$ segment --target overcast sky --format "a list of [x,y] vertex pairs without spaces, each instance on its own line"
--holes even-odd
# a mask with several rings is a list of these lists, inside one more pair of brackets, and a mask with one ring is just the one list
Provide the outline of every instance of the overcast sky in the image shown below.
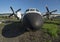
[[0,0],[0,13],[2,13],[11,12],[10,7],[11,5],[13,7],[15,11],[20,8],[21,8],[21,12],[25,12],[26,9],[31,8],[35,8],[39,9],[41,13],[46,12],[46,10],[45,6],[47,5],[50,10],[55,10],[55,9],[59,10],[55,13],[60,13],[60,0]]

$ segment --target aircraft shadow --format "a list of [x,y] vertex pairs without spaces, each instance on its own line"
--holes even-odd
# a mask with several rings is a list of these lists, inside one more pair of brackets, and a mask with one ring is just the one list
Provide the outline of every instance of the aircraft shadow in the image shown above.
[[23,23],[17,22],[15,22],[4,26],[4,28],[2,30],[2,35],[7,38],[15,37],[20,35],[24,33],[26,30],[22,24]]

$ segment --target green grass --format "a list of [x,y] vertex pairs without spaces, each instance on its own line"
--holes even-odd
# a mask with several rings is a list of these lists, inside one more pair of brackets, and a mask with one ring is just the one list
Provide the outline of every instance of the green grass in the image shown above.
[[58,37],[58,32],[59,28],[58,30],[58,25],[60,25],[60,22],[55,20],[55,21],[48,20],[46,21],[45,22],[43,26],[44,33],[45,32],[46,32],[53,37]]
[[48,20],[44,22],[46,22],[55,23],[56,24],[60,24],[60,21],[55,21],[57,20],[51,21],[52,20]]
[[49,24],[45,23],[43,27],[44,31],[45,31],[50,35],[53,37],[57,37],[58,27],[57,25],[53,24]]

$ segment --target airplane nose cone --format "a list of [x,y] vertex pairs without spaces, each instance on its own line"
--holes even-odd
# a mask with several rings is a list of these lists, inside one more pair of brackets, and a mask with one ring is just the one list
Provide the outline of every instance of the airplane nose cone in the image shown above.
[[43,24],[43,20],[41,15],[36,13],[28,13],[30,14],[26,14],[23,19],[23,22],[24,26],[25,26],[30,29],[35,30],[40,29],[41,28]]

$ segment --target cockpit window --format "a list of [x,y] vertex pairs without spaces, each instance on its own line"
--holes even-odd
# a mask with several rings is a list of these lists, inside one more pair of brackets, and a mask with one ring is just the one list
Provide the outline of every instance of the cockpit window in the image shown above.
[[39,12],[39,10],[37,9],[35,10]]
[[35,9],[30,9],[30,11],[35,11]]
[[26,12],[29,11],[35,11],[39,12],[39,10],[37,9],[27,9]]
[[30,10],[28,9],[27,9],[26,12]]

